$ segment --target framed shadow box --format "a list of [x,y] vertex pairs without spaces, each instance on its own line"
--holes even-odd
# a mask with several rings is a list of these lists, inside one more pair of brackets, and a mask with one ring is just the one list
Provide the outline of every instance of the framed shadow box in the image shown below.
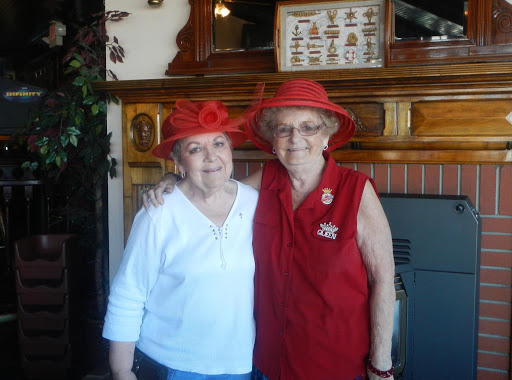
[[344,69],[368,67],[383,67],[385,59],[385,36],[386,0],[362,0],[360,1],[335,1],[323,2],[301,1],[282,1],[276,3],[274,44],[275,48],[276,66],[278,72],[290,71]]

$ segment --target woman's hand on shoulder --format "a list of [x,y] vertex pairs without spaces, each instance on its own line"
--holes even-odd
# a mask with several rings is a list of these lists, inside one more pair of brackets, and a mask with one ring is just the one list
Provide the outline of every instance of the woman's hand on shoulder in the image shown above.
[[143,206],[147,209],[149,208],[150,202],[156,207],[165,204],[162,195],[164,193],[172,193],[177,182],[175,174],[167,173],[161,179],[157,184],[142,195]]

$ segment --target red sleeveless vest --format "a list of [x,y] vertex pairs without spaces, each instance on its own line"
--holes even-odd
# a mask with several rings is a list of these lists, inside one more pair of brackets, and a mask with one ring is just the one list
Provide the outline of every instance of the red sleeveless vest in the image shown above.
[[287,171],[278,160],[271,161],[264,166],[258,206],[255,214],[253,244],[256,264],[255,281],[255,313],[257,328],[254,363],[270,380],[352,380],[361,375],[365,378],[365,358],[368,354],[370,341],[369,292],[365,267],[356,243],[357,227],[357,213],[366,181],[374,182],[362,173],[337,166],[332,157],[326,154],[327,164],[320,184],[294,212],[292,208],[291,189]]

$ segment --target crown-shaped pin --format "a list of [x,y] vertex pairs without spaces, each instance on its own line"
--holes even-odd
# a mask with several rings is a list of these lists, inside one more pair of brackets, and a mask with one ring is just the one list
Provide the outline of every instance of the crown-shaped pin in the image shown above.
[[332,191],[332,189],[330,188],[325,188],[321,190],[325,193],[331,193]]
[[321,223],[320,226],[322,229],[322,230],[333,233],[337,231],[338,229],[339,228],[331,224],[331,222],[327,223],[329,224]]

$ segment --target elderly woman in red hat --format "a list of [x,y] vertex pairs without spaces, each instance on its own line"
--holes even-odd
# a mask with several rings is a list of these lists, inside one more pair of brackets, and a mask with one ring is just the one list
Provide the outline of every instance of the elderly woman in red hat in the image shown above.
[[[355,132],[354,122],[343,108],[329,101],[325,89],[318,83],[302,79],[295,79],[283,83],[272,98],[262,100],[248,112],[246,125],[250,139],[259,148],[278,157],[264,165],[263,169],[241,181],[260,191],[255,217],[253,245],[256,265],[255,280],[255,312],[257,331],[254,358],[255,380],[340,380],[393,378],[391,346],[395,297],[394,282],[394,265],[390,230],[372,179],[359,172],[337,166],[329,152],[347,142]],[[156,193],[150,192],[153,203],[167,184],[161,181]]]
[[177,100],[175,109],[165,121],[163,127],[164,141],[152,151],[155,156],[173,160],[184,177],[172,193],[164,195],[165,205],[158,208],[141,209],[135,217],[119,270],[113,281],[102,335],[111,341],[110,360],[113,379],[182,380],[249,380],[251,375],[255,328],[253,312],[254,278],[254,262],[252,244],[252,228],[258,193],[253,188],[230,179],[232,168],[232,147],[246,140],[246,134],[238,128],[242,120],[230,120],[226,107],[217,101],[194,103],[184,100]]

